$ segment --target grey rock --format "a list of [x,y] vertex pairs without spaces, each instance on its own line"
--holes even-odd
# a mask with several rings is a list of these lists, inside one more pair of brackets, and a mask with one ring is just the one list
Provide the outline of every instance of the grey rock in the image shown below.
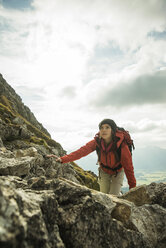
[[20,126],[19,135],[19,139],[30,139],[33,134],[33,133],[29,131],[26,125],[25,124]]
[[[157,204],[151,205],[147,204],[138,207],[133,203],[126,200],[120,199],[114,196],[91,190],[86,187],[63,178],[53,179],[47,180],[46,177],[31,178],[27,185],[26,180],[22,180],[17,177],[8,177],[0,177],[0,216],[3,230],[0,234],[0,244],[13,247],[81,247],[85,248],[92,247],[102,248],[113,247],[113,248],[120,247],[124,248],[129,247],[159,248],[164,248],[166,237],[165,227],[166,209]],[[19,244],[17,239],[19,235]],[[5,226],[5,219],[7,223]]]
[[142,185],[132,189],[128,192],[121,196],[120,197],[121,199],[125,199],[134,203],[135,205],[140,206],[144,205],[145,204],[154,204],[156,203],[164,207],[166,207],[166,183],[152,183],[149,185]]
[[151,199],[151,203],[153,204],[157,204],[165,208],[166,208],[166,183],[151,183],[151,184],[147,186],[147,190],[148,194]]
[[43,157],[38,154],[36,149],[33,147],[23,150],[20,149],[13,152],[9,151],[10,150],[1,151],[0,154],[0,173],[1,175],[5,175],[24,176],[28,176],[34,173],[34,174],[38,176],[41,175],[45,175],[45,172],[43,168],[42,168],[44,160],[43,161]]
[[[9,150],[8,151],[5,147],[4,149],[2,148],[1,147],[0,158],[5,158],[3,159],[8,158],[14,158],[15,157],[14,153]],[[1,164],[0,163],[0,165],[1,165]]]
[[29,157],[19,158],[21,159],[9,158],[1,158],[0,156],[0,174],[3,175],[11,175],[20,176],[24,176],[28,174],[32,165],[34,162],[34,158]]
[[1,137],[0,138],[0,147],[4,147]]
[[130,220],[133,225],[139,232],[143,234],[144,238],[148,241],[149,244],[154,245],[151,247],[157,247],[164,248],[166,243],[166,224],[165,226],[166,220],[166,209],[156,204],[152,205],[148,205],[141,206],[137,208],[135,207],[131,213]]
[[[7,182],[3,183],[3,179],[0,179],[0,218],[1,222],[0,241],[0,247],[19,247],[23,248],[34,247],[39,247],[43,248],[56,247],[62,248],[65,247],[60,237],[59,233],[59,229],[57,223],[57,203],[54,197],[53,192],[47,194],[43,193],[36,194],[35,192],[18,189],[14,188],[14,184]],[[47,214],[48,206],[51,212]],[[52,226],[48,223],[52,221]]]
[[2,176],[1,175],[0,180],[3,180],[0,182],[3,182],[3,185],[9,187],[7,186],[11,185],[11,187],[24,189],[28,189],[29,187],[27,181],[17,176],[13,176],[7,175],[9,176]]
[[18,139],[19,135],[20,136],[19,134],[20,128],[19,126],[15,126],[7,125],[4,123],[2,124],[0,124],[0,135],[3,141],[8,140],[6,141],[11,141],[17,139]]
[[19,117],[15,117],[12,121],[14,124],[22,125],[26,122],[22,121],[24,120]]
[[53,148],[52,151],[52,153],[58,156],[59,156],[59,153],[57,149]]
[[70,180],[74,182],[79,183],[79,180],[77,178],[77,174],[75,170],[69,165],[71,164],[62,164],[55,161],[55,159],[51,159],[53,158],[49,159],[46,159],[45,162],[44,166],[46,173],[47,178],[49,178],[62,177]]
[[55,161],[55,159],[50,159],[46,158],[46,159],[41,155],[40,155],[35,147],[30,147],[26,149],[19,149],[11,151],[9,150],[4,149],[6,150],[0,152],[0,175],[11,175],[23,177],[27,179],[28,180],[33,177],[47,176],[45,178],[50,179],[62,177],[77,183],[80,183],[78,176],[76,172],[70,164],[62,164]]
[[22,150],[24,149],[19,149],[15,151],[15,155],[17,158],[20,157],[26,157],[27,156],[34,157],[38,156],[38,153],[36,148],[32,147],[31,147],[27,149]]

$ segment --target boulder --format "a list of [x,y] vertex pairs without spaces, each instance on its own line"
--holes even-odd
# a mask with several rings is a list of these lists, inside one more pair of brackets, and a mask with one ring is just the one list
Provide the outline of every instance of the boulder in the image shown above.
[[166,207],[166,183],[152,183],[149,185],[144,185],[138,186],[132,189],[128,192],[118,198],[125,199],[134,203],[135,205],[140,206],[144,205],[145,204],[158,204],[164,207]]
[[29,157],[19,158],[21,159],[9,158],[1,158],[0,156],[0,175],[11,175],[20,176],[24,176],[28,175],[31,167],[34,162],[34,158]]
[[22,150],[24,149],[19,149],[15,151],[15,155],[17,158],[22,157],[31,156],[29,157],[34,157],[38,156],[38,153],[36,148],[32,147],[31,147],[27,149]]

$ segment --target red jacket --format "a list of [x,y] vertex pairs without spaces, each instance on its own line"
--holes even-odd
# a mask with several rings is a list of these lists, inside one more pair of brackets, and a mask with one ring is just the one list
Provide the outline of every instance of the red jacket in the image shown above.
[[[118,171],[121,171],[123,167],[128,181],[129,187],[130,188],[132,188],[136,186],[136,180],[134,174],[134,170],[132,161],[132,157],[127,144],[123,142],[124,138],[124,136],[122,132],[118,131],[117,130],[116,135],[119,139],[117,143],[117,149],[121,144],[121,160],[120,162],[122,166]],[[113,174],[117,173],[109,169],[104,168],[100,165],[102,164],[110,167],[113,168],[117,167],[118,163],[116,159],[115,153],[111,150],[112,143],[107,147],[105,147],[104,141],[105,140],[101,139],[100,161],[99,162],[101,169],[105,171],[105,172],[109,174]],[[79,159],[83,157],[96,150],[96,148],[97,144],[96,137],[94,139],[89,142],[84,146],[83,146],[79,149],[73,152],[68,155],[61,157],[62,161],[62,163],[66,163],[74,161]]]

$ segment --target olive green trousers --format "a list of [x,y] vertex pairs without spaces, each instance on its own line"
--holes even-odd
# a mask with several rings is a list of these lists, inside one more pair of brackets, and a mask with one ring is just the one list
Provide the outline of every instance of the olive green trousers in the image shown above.
[[119,195],[121,190],[122,184],[123,186],[124,173],[124,169],[123,169],[116,175],[111,175],[105,172],[99,167],[99,175],[98,179],[100,187],[100,191],[104,193],[109,194]]

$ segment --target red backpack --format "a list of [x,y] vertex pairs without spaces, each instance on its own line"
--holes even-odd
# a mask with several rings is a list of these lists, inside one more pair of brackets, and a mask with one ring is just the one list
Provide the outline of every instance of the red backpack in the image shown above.
[[124,141],[128,146],[129,150],[132,156],[132,150],[136,149],[135,148],[133,140],[132,140],[130,135],[128,131],[127,132],[124,128],[120,127],[116,127],[118,128],[116,129],[124,134]]

